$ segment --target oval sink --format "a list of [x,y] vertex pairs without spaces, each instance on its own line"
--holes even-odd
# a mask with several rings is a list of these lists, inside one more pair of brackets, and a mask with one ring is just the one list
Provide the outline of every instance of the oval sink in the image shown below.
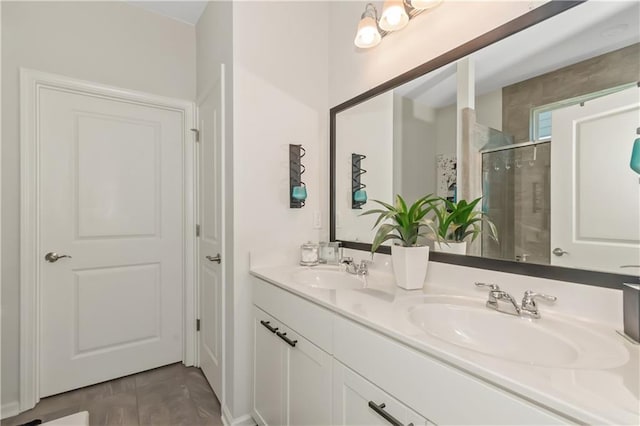
[[302,269],[294,272],[292,277],[294,282],[314,288],[325,289],[359,289],[365,287],[366,281],[361,277],[349,274],[345,271],[330,267],[317,266]]
[[422,303],[410,307],[408,313],[410,322],[424,332],[432,336],[458,346],[498,358],[537,366],[567,368],[611,368],[624,364],[628,359],[628,352],[616,339],[590,330],[584,326],[555,318],[548,314],[537,320],[500,313],[489,309],[475,301],[471,303],[461,299],[454,302],[435,298],[431,301],[426,298]]

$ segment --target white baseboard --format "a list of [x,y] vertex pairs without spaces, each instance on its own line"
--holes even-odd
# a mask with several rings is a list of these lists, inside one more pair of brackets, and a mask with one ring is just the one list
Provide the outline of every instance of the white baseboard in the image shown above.
[[13,402],[2,404],[1,408],[0,409],[0,417],[1,419],[5,419],[11,417],[12,417],[20,413],[20,406],[18,401],[13,401]]
[[256,424],[251,415],[247,414],[236,418],[233,418],[227,406],[225,404],[222,408],[222,421],[225,426],[255,426]]

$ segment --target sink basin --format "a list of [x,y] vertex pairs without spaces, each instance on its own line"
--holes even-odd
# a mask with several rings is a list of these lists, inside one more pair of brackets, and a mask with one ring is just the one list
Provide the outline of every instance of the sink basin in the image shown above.
[[292,278],[296,283],[308,286],[313,288],[326,289],[360,289],[365,287],[366,283],[365,278],[350,274],[335,267],[324,266],[318,266],[301,269],[294,272]]
[[537,320],[500,313],[485,307],[483,302],[472,299],[449,297],[423,297],[422,302],[408,307],[408,318],[411,323],[425,333],[454,345],[494,357],[516,362],[539,366],[563,368],[614,368],[627,362],[629,355],[627,350],[619,341],[611,329],[611,336],[591,330],[588,325],[558,318],[548,314]]

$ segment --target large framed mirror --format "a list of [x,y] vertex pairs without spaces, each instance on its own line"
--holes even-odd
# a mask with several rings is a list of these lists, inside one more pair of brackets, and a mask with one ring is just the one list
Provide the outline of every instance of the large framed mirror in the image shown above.
[[[348,248],[370,250],[375,231],[372,227],[376,216],[362,216],[363,212],[376,206],[372,199],[392,203],[397,193],[410,202],[429,193],[456,202],[481,198],[478,208],[497,228],[497,242],[487,231],[468,243],[463,255],[433,250],[430,260],[616,288],[624,282],[640,282],[640,174],[630,166],[633,145],[640,132],[640,2],[580,2],[552,1],[531,12],[330,110],[331,165],[330,238]],[[379,252],[390,253],[390,246],[381,246]],[[433,245],[428,237],[422,243]]]

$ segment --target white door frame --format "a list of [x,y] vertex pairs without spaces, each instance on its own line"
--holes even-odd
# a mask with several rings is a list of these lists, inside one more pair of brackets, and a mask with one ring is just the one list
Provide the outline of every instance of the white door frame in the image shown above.
[[183,338],[183,355],[182,360],[185,365],[193,365],[198,348],[195,327],[198,289],[195,277],[195,252],[196,248],[195,227],[195,159],[194,136],[191,131],[195,123],[195,104],[189,101],[159,96],[70,78],[58,75],[20,68],[20,148],[21,186],[20,217],[20,412],[32,408],[39,401],[40,355],[40,264],[41,248],[39,244],[39,189],[38,180],[39,137],[37,125],[39,114],[38,105],[39,91],[45,88],[135,104],[179,112],[183,117],[183,236]]

